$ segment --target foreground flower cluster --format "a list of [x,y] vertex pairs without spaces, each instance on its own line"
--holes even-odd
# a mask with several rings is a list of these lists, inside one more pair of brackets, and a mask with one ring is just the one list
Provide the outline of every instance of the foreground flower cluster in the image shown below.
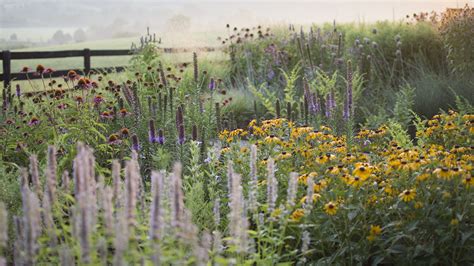
[[[56,148],[49,146],[44,178],[40,173],[36,156],[30,157],[30,170],[23,172],[21,190],[23,205],[23,215],[15,218],[14,259],[17,264],[98,264],[173,263],[202,265],[209,264],[271,264],[279,262],[332,264],[337,262],[384,263],[423,262],[436,263],[472,263],[473,231],[473,156],[471,144],[474,116],[450,112],[423,123],[418,132],[418,144],[400,144],[395,141],[389,127],[361,131],[349,139],[332,135],[329,127],[302,127],[284,119],[267,120],[260,123],[252,121],[247,130],[221,131],[222,146],[209,147],[204,165],[198,161],[202,143],[190,141],[191,160],[187,166],[190,174],[182,175],[182,164],[176,164],[172,172],[152,171],[149,184],[147,177],[141,177],[138,156],[135,150],[123,169],[118,161],[112,161],[111,176],[104,177],[95,171],[95,160],[92,149],[78,143],[72,177],[65,171],[61,176],[61,181],[57,182]],[[5,217],[3,209],[0,216]]]

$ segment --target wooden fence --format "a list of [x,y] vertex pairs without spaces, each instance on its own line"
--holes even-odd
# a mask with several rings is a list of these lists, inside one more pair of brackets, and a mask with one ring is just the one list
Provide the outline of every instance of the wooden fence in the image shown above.
[[[42,78],[38,75],[34,75],[31,73],[11,72],[11,60],[36,59],[62,58],[75,57],[83,57],[83,69],[71,69],[79,73],[87,74],[93,71],[99,71],[110,70],[112,69],[117,72],[125,71],[126,67],[124,66],[120,66],[101,68],[91,68],[91,56],[123,56],[132,55],[132,50],[91,50],[87,48],[82,50],[47,51],[21,52],[12,52],[8,50],[5,50],[0,53],[0,60],[2,60],[3,68],[3,73],[0,74],[0,79],[4,84],[4,88],[7,88],[12,80],[24,80]],[[159,48],[164,53],[181,53],[198,51],[211,52],[219,50],[219,48],[209,47],[201,47],[199,48]],[[55,71],[47,75],[47,77],[60,77],[65,76],[70,69],[65,70],[53,70]]]

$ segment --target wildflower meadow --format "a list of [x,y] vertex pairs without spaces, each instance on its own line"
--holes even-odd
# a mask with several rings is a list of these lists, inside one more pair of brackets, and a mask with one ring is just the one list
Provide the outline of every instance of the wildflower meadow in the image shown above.
[[454,12],[409,15],[404,21],[354,24],[333,22],[322,25],[257,25],[243,28],[223,24],[227,35],[215,37],[227,60],[215,62],[201,57],[200,52],[194,52],[187,63],[163,62],[159,44],[149,32],[141,39],[149,41],[135,48],[129,67],[122,73],[70,71],[60,79],[50,76],[55,70],[43,64],[17,69],[29,77],[40,77],[4,87],[0,126],[0,265],[472,265],[474,261],[474,97],[474,33],[474,10],[467,6]]

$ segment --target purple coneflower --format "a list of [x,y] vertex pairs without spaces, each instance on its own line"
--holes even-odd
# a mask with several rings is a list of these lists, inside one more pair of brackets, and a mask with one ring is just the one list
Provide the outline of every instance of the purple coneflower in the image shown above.
[[129,134],[129,129],[127,128],[122,128],[120,131],[120,133],[123,138],[127,138]]
[[80,88],[84,89],[88,89],[92,88],[92,86],[91,82],[88,78],[82,77],[83,78],[79,78],[77,85]]
[[21,71],[21,73],[27,73],[31,72],[31,69],[29,67],[25,66],[24,66]]
[[111,134],[108,139],[108,143],[112,145],[120,144],[121,142],[121,141],[118,135],[116,134]]
[[28,123],[29,126],[35,126],[39,124],[40,122],[40,120],[35,116],[33,116]]
[[97,105],[98,105],[104,101],[104,100],[103,96],[99,95],[96,95],[93,100],[94,104]]
[[44,73],[45,71],[45,67],[43,65],[39,64],[40,65],[37,65],[36,69],[36,73],[40,75]]
[[108,111],[105,111],[100,114],[101,118],[108,119],[112,119],[114,117],[112,112]]

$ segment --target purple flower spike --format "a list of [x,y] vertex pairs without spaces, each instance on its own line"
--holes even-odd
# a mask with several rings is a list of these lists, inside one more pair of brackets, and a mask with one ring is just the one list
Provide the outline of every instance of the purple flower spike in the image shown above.
[[16,96],[19,97],[20,97],[21,93],[20,85],[18,83],[16,86]]
[[151,143],[155,143],[157,139],[156,138],[155,129],[154,120],[150,120],[149,123],[149,142]]
[[140,147],[137,135],[133,134],[135,135],[132,135],[131,140],[132,138],[132,149],[138,152],[140,149]]
[[213,77],[212,79],[211,77],[210,82],[208,87],[211,92],[215,90],[215,81]]
[[160,144],[161,145],[163,145],[165,141],[164,134],[162,129],[161,128],[158,132],[158,136],[156,142]]
[[185,140],[185,136],[184,121],[182,107],[180,106],[177,111],[176,116],[176,123],[178,134],[178,142],[180,145],[184,144]]

